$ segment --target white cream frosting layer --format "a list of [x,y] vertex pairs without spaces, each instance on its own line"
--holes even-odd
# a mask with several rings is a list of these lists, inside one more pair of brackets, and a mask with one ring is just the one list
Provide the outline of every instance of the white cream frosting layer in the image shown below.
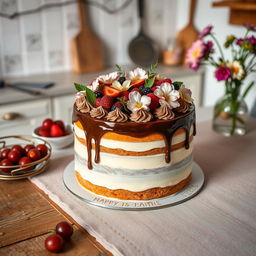
[[[114,168],[124,168],[137,170],[140,169],[150,169],[163,167],[181,161],[187,157],[192,153],[193,149],[193,144],[191,141],[189,149],[182,148],[171,152],[171,162],[166,164],[165,158],[165,154],[160,154],[144,156],[122,156],[110,153],[100,152],[100,165],[108,166]],[[81,158],[85,158],[87,160],[88,156],[87,151],[87,147],[84,145],[75,137],[75,141],[74,146],[75,151]],[[95,150],[92,149],[92,162],[94,162]]]
[[[164,140],[160,140],[148,142],[133,142],[119,141],[108,139],[101,138],[100,145],[109,148],[113,149],[117,149],[119,148],[124,150],[137,152],[141,152],[149,150],[156,148],[161,148],[165,147],[165,145]],[[175,136],[173,136],[172,145],[177,144],[184,141],[185,139],[185,133],[181,134],[179,134]],[[80,138],[85,139],[85,132],[81,129],[75,124],[74,125],[74,133]],[[193,126],[190,130],[190,136],[192,135],[193,131]],[[92,143],[94,143],[94,140],[92,140]]]
[[173,172],[161,173],[156,175],[138,176],[129,176],[115,175],[111,175],[95,172],[92,170],[88,170],[86,166],[82,165],[79,161],[75,161],[75,170],[79,172],[83,179],[87,180],[92,183],[101,186],[106,187],[110,189],[122,189],[131,191],[136,192],[158,187],[165,187],[175,185],[181,181],[188,177],[192,170],[192,163],[191,163],[185,167],[182,167],[179,172],[174,175],[173,176]]

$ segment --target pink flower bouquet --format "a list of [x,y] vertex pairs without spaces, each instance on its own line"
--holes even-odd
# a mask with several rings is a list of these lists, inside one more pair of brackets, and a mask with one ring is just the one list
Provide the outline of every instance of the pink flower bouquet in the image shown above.
[[[245,25],[246,31],[243,37],[239,38],[233,35],[228,35],[222,48],[212,31],[214,27],[208,26],[202,30],[198,37],[198,40],[194,42],[186,54],[186,63],[191,69],[196,70],[202,65],[209,64],[215,67],[215,71],[214,74],[217,81],[225,81],[225,94],[222,100],[219,101],[215,107],[215,114],[214,119],[221,117],[232,121],[227,135],[233,135],[237,129],[237,123],[244,124],[244,120],[239,115],[239,110],[241,107],[241,103],[254,84],[254,80],[245,88],[243,88],[244,79],[251,73],[256,71],[256,63],[255,59],[256,55],[256,39],[255,35],[256,30],[256,26],[249,24],[250,25]],[[231,59],[227,59],[229,55],[224,55],[224,50],[226,49],[231,51]],[[219,56],[214,55],[217,48]],[[206,37],[209,37],[213,40],[206,41]]]

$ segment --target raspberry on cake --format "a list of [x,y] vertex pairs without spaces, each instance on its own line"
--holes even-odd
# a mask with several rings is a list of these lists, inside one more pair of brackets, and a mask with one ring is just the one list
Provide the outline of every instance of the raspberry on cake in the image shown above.
[[147,72],[140,68],[127,72],[119,71],[98,77],[88,86],[75,84],[78,93],[73,111],[73,118],[75,142],[75,172],[78,183],[84,188],[96,194],[123,200],[145,200],[167,196],[179,191],[189,184],[192,174],[193,152],[193,137],[195,133],[195,109],[191,95],[191,91],[180,82],[174,82],[170,79],[156,74],[152,68]]

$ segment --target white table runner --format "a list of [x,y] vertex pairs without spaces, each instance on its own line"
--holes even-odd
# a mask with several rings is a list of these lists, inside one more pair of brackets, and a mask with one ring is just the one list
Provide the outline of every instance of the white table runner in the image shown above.
[[107,249],[115,255],[138,256],[174,255],[183,256],[213,255],[230,256],[256,256],[256,130],[250,131],[246,136],[226,138],[211,131],[210,122],[204,122],[197,125],[198,134],[195,138],[195,160],[204,170],[206,181],[203,190],[194,198],[179,205],[163,209],[141,212],[134,212],[111,210],[89,205],[72,195],[64,186],[62,179],[62,174],[65,167],[73,158],[73,156],[53,159],[49,171],[30,179],[66,212],[71,216],[103,245]]

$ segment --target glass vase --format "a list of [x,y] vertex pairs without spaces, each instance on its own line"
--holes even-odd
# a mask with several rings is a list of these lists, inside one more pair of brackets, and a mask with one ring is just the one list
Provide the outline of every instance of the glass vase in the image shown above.
[[226,94],[221,98],[217,101],[214,107],[214,112],[213,125],[212,123],[213,130],[226,136],[241,135],[246,135],[246,123],[248,119],[248,108],[246,103],[243,98],[239,96],[235,98],[230,94]]

